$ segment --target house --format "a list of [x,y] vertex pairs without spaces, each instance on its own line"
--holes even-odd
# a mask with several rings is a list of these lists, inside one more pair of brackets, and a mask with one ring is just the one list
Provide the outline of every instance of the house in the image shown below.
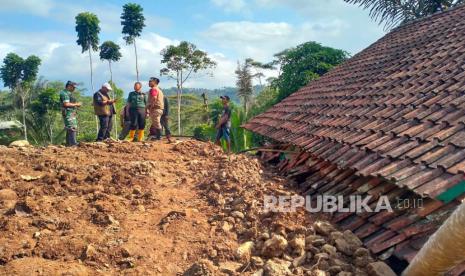
[[[378,213],[336,213],[332,218],[341,228],[353,230],[371,251],[385,259],[395,258],[410,262],[427,239],[443,222],[465,196],[465,22],[465,5],[398,27],[370,46],[317,80],[313,81],[264,113],[250,120],[244,127],[252,131],[270,138],[285,147],[294,146],[297,152],[280,163],[281,168],[296,179],[303,194],[372,195],[375,199],[382,195],[387,196],[395,206],[394,212],[383,211]],[[421,202],[421,206],[399,206],[404,202],[417,203]],[[463,266],[456,269],[454,275],[462,272]]]

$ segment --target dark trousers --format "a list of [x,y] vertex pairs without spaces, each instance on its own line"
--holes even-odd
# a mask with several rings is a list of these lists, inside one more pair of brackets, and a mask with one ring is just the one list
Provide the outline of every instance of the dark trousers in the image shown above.
[[102,116],[98,116],[100,125],[98,134],[97,139],[97,141],[102,141],[106,139],[110,138],[110,134],[112,129],[112,123],[113,125],[112,118],[114,116],[108,116],[100,115]]
[[76,137],[77,133],[76,129],[68,128],[66,128],[66,145],[69,146],[73,146],[77,145],[77,139]]
[[121,131],[119,135],[119,140],[124,140],[129,133],[129,132],[131,128],[131,122],[129,121],[124,121],[122,130]]
[[165,131],[165,135],[168,137],[172,136],[171,135],[171,132],[169,127],[169,123],[168,116],[162,115],[160,121],[162,127]]
[[138,109],[130,109],[131,129],[132,130],[143,130],[145,129],[146,117],[146,112],[144,108],[140,108]]

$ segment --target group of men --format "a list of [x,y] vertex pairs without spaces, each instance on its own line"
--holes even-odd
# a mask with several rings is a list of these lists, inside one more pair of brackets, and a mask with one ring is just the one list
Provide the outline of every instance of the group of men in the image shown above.
[[[122,130],[118,138],[124,141],[129,134],[129,141],[143,141],[146,122],[146,118],[150,118],[151,124],[147,140],[161,140],[163,128],[169,144],[172,142],[169,126],[169,104],[167,98],[159,87],[160,80],[152,76],[149,80],[150,89],[147,94],[142,91],[142,85],[139,81],[134,84],[134,91],[130,92],[126,103],[120,114]],[[115,103],[119,100],[111,97],[109,92],[113,90],[109,83],[104,83],[100,89],[93,96],[93,101],[94,111],[99,121],[99,128],[96,141],[103,141],[109,139],[113,125],[113,119],[116,114]],[[60,99],[62,107],[62,112],[66,133],[66,144],[69,146],[77,145],[77,108],[81,106],[72,94],[78,84],[72,81],[68,81],[65,86],[64,90],[60,92]],[[223,138],[226,141],[227,149],[230,153],[230,143],[231,111],[229,107],[230,98],[227,96],[221,96],[223,104],[223,111],[216,127],[217,129],[216,144],[220,145]]]

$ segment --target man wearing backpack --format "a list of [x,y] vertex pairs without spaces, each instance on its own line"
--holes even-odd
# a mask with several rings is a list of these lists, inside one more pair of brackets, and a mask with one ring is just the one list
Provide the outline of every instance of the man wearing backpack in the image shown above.
[[107,93],[113,89],[109,83],[104,83],[98,91],[94,93],[93,98],[93,103],[95,115],[98,116],[99,122],[99,129],[96,141],[102,141],[110,138],[110,134],[112,129],[112,120],[113,116],[116,112],[114,107],[115,99],[111,99],[110,95]]
[[150,115],[151,120],[151,124],[149,138],[150,139],[160,140],[162,132],[162,127],[160,123],[160,119],[163,113],[164,107],[164,96],[162,90],[158,86],[160,80],[154,77],[150,77],[149,84],[150,88],[148,99],[148,108]]

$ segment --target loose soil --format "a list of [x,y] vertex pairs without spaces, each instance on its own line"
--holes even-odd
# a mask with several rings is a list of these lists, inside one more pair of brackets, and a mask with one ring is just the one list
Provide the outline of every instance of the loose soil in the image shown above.
[[126,142],[85,143],[73,148],[51,146],[43,148],[25,147],[0,147],[0,275],[243,275],[367,275],[384,264],[375,261],[352,233],[340,232],[331,225],[318,221],[306,212],[283,213],[263,212],[263,195],[292,195],[288,182],[252,155],[227,155],[210,143],[187,140],[172,144],[161,142],[130,143]]

